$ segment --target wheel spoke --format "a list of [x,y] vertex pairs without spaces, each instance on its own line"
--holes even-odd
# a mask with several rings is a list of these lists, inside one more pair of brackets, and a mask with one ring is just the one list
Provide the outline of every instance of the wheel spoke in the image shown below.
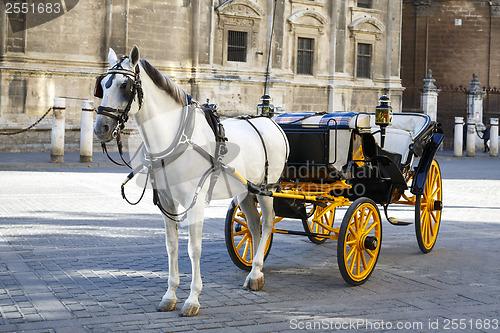
[[[349,264],[349,271],[352,272],[354,268],[354,266],[356,262],[356,253],[352,258],[350,263]],[[355,251],[354,251],[352,252],[357,252]],[[355,249],[354,247],[353,249]]]
[[425,221],[425,217],[427,214],[427,209],[425,208],[421,210],[421,213],[420,216],[421,214],[420,218],[421,226],[422,228]]
[[430,214],[435,222],[436,223],[438,223],[438,219],[436,215],[435,216],[435,211],[431,211]]
[[365,249],[366,253],[372,258],[374,258],[375,254],[370,250],[369,249]]
[[345,244],[349,246],[352,246],[357,243],[357,240],[353,240],[349,241],[345,241],[347,242]]
[[356,250],[356,246],[354,245],[353,247],[352,245],[347,255],[346,256],[346,260],[347,262],[355,251]]
[[246,221],[247,220],[243,220],[245,219],[235,217],[234,220],[236,222],[246,228],[248,228]]
[[[373,212],[371,209],[366,216],[365,221],[363,227],[362,231],[363,230],[365,230],[368,226],[370,220],[371,220],[373,213]],[[368,230],[367,232],[369,232]]]
[[254,254],[254,250],[253,241],[249,242],[250,244],[250,261],[253,261]]
[[430,242],[431,238],[431,228],[430,223],[431,225],[430,219],[430,217],[426,222],[426,243],[428,244]]
[[234,232],[233,234],[233,238],[234,237],[245,234],[248,232],[248,228],[247,230],[242,230],[238,232]]
[[349,225],[349,228],[348,228],[351,234],[352,233],[355,237],[356,239],[357,237],[357,232],[355,231],[354,230],[352,227],[353,224]]
[[360,250],[356,251],[356,275],[359,275],[360,273],[360,267],[361,263],[360,256],[360,251],[358,251]]
[[433,175],[432,181],[430,185],[431,185],[431,188],[435,188],[433,187],[437,184],[436,183],[438,176],[438,174],[435,167],[432,169]]
[[358,221],[359,230],[362,231],[363,231],[364,227],[365,215],[365,209],[363,208],[364,209],[360,209],[360,215]]
[[376,226],[378,226],[379,221],[378,223],[378,221],[374,221],[366,231],[367,234],[371,232]]
[[363,271],[367,269],[368,269],[368,265],[366,261],[366,259],[364,253],[365,252],[361,252],[360,256],[361,256],[363,267]]
[[246,242],[243,253],[242,257],[245,261],[246,260],[248,253],[249,248],[250,246],[250,242]]
[[441,192],[441,188],[439,186],[437,187],[436,187],[434,191],[430,197],[432,198],[436,198],[439,193]]
[[353,221],[354,227],[356,231],[356,234],[359,230],[359,211],[355,212]]
[[425,210],[423,215],[422,213],[421,222],[421,233],[423,238],[425,239],[426,235],[427,224],[427,220],[426,220],[425,216],[427,213]]
[[241,247],[246,241],[248,237],[248,234],[246,234],[240,241],[236,247],[235,247],[237,252],[238,250],[239,252],[239,250]]
[[434,238],[438,237],[437,236],[439,226],[439,222],[436,222],[432,227],[432,233]]

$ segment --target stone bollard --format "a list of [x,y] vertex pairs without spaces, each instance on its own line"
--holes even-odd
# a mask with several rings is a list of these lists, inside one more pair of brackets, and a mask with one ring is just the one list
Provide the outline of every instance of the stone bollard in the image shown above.
[[423,91],[421,95],[421,105],[425,115],[426,114],[429,115],[432,121],[437,121],[437,106],[438,94],[440,91],[434,84],[435,80],[432,76],[432,72],[429,68],[427,76],[424,80],[424,86]]
[[51,163],[64,163],[64,149],[65,127],[65,120],[66,98],[54,98],[53,111],[53,122],[51,134]]
[[499,118],[490,118],[490,126],[491,124],[490,133],[490,155],[493,156],[498,156],[498,145],[499,125]]
[[457,157],[462,157],[463,151],[463,117],[455,117],[455,121],[454,142],[454,156]]
[[466,156],[473,157],[475,156],[476,141],[475,137],[476,137],[475,125],[476,123],[474,118],[468,118],[467,121],[467,130],[466,151]]
[[82,100],[81,126],[80,131],[80,163],[88,163],[92,162],[93,144],[93,113],[94,109],[93,105],[93,101],[89,100]]

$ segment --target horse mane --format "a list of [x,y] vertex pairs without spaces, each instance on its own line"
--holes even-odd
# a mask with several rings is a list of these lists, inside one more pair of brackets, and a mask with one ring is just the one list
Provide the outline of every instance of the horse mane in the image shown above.
[[187,94],[180,88],[171,80],[169,78],[162,74],[146,60],[142,59],[140,62],[142,67],[148,76],[150,77],[157,87],[169,94],[175,101],[182,105],[186,105]]

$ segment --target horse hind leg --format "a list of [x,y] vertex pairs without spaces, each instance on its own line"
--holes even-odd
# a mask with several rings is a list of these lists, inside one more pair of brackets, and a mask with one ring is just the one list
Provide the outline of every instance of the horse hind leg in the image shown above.
[[[158,306],[157,311],[161,312],[174,311],[177,302],[176,291],[180,283],[178,264],[178,227],[177,222],[172,220],[164,215],[166,234],[166,246],[168,254],[169,268],[168,289]],[[169,211],[175,211],[174,209]]]
[[264,197],[259,197],[259,202],[261,206],[262,216],[262,237],[261,234],[260,217],[253,201],[253,196],[250,201],[249,196],[239,204],[247,217],[248,226],[252,235],[254,246],[252,269],[248,275],[243,286],[246,289],[257,291],[263,288],[264,284],[264,275],[262,271],[265,251],[265,246],[271,234],[274,220],[274,214],[272,206],[272,198]]

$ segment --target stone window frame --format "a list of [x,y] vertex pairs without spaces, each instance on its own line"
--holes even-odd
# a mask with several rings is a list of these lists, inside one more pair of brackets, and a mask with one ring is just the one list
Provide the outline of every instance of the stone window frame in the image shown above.
[[[287,18],[290,32],[289,36],[292,40],[290,53],[291,57],[289,67],[295,75],[302,77],[317,77],[319,70],[319,66],[318,65],[321,60],[318,48],[323,38],[325,38],[325,32],[330,22],[320,13],[314,10],[304,9],[306,10],[301,10],[294,13]],[[299,74],[297,71],[298,43],[298,38],[309,38],[314,40],[314,51],[312,69],[312,74]],[[315,24],[305,24],[300,22],[300,19],[306,15],[315,19]]]
[[[353,76],[355,80],[368,80],[373,81],[375,77],[374,66],[377,60],[377,52],[381,39],[382,35],[386,30],[385,26],[381,21],[374,17],[364,16],[353,21],[348,27],[350,32],[350,36],[352,40],[353,56],[354,67],[353,68]],[[372,53],[371,60],[371,70],[370,78],[358,78],[357,73],[358,49],[358,44],[371,44]]]
[[[218,28],[222,35],[221,47],[222,49],[222,66],[233,67],[238,67],[249,68],[254,66],[255,56],[256,52],[261,51],[258,46],[259,44],[257,40],[262,22],[265,17],[265,12],[258,4],[251,0],[229,0],[214,9],[218,16]],[[228,31],[238,31],[247,33],[247,54],[245,62],[227,60],[228,44]],[[239,7],[243,7],[250,11],[250,15],[238,12],[234,9]]]

